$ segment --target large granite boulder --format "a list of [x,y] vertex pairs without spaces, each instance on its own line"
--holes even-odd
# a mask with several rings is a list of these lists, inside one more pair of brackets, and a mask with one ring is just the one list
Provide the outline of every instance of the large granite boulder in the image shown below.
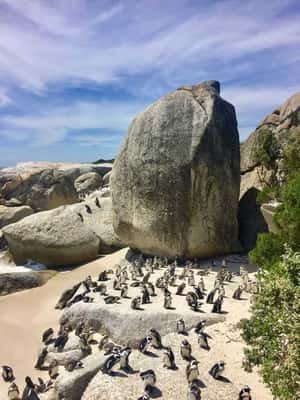
[[145,253],[171,257],[177,255],[185,257],[213,256],[238,250],[238,227],[237,218],[240,177],[240,168],[239,141],[235,111],[233,106],[221,98],[219,91],[219,82],[209,81],[198,85],[182,87],[156,101],[134,119],[130,127],[124,144],[120,150],[114,164],[110,180],[112,190],[115,231],[122,241],[131,247]]
[[8,207],[1,205],[0,206],[0,228],[1,228],[12,223],[14,223],[20,220],[25,217],[30,215],[34,212],[31,207],[27,206],[13,207]]
[[72,265],[91,260],[96,258],[99,253],[109,253],[124,246],[114,232],[112,224],[112,213],[111,198],[99,198],[96,196],[92,196],[84,202],[60,207],[56,209],[37,213],[22,220],[17,223],[6,226],[3,230],[4,235],[14,259],[17,264],[22,264],[28,259],[32,259],[48,266]]
[[35,163],[21,163],[14,167],[9,168],[5,168],[0,171],[0,203],[7,206],[16,205],[28,205],[36,211],[49,210],[63,205],[72,204],[78,202],[80,197],[74,186],[74,182],[79,176],[92,173],[97,174],[98,180],[103,181],[101,177],[111,170],[112,164],[104,164],[98,165],[90,164],[56,163],[39,162]]

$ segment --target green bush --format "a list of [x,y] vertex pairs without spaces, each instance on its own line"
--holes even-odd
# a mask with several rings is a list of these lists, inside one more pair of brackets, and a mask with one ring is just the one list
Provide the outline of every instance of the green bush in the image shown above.
[[282,400],[293,400],[300,399],[299,377],[300,365],[300,292],[299,282],[300,278],[300,253],[295,253],[290,249],[286,249],[285,253],[272,269],[264,269],[258,275],[261,291],[256,297],[252,309],[252,317],[248,320],[242,320],[240,324],[243,338],[249,346],[246,350],[244,365],[249,371],[254,365],[261,366],[261,373],[265,382],[270,388],[275,398]]
[[272,267],[275,263],[279,261],[281,255],[282,255],[284,248],[284,243],[283,239],[281,235],[277,235],[273,233],[260,233],[257,239],[256,246],[249,254],[251,262],[258,265]]

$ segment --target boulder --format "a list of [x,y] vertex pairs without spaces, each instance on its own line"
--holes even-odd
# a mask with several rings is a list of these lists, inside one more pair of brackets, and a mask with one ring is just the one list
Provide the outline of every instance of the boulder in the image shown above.
[[22,264],[28,259],[32,259],[48,266],[54,266],[72,265],[91,260],[96,258],[99,253],[110,253],[124,246],[114,232],[112,222],[112,212],[111,197],[99,198],[95,195],[83,202],[72,205],[63,206],[56,209],[37,213],[22,220],[17,223],[6,226],[3,230],[4,235],[14,259],[17,264]]
[[82,193],[91,192],[99,189],[102,185],[102,176],[95,172],[90,172],[81,175],[75,180],[74,185],[78,193]]
[[71,265],[95,259],[99,252],[100,241],[96,234],[83,223],[79,214],[70,206],[63,206],[53,210],[37,213],[25,218],[17,223],[9,225],[3,228],[3,232],[16,264],[23,264],[28,259],[32,259],[48,266],[58,266]]
[[20,272],[8,273],[0,274],[0,296],[5,295],[16,292],[22,290],[29,289],[43,285],[51,278],[57,273],[49,270],[47,271],[42,271]]
[[103,176],[103,184],[107,186],[109,186],[110,182],[111,172],[110,170],[108,173]]
[[27,206],[13,207],[8,207],[1,205],[0,206],[0,228],[1,228],[12,223],[14,223],[29,215],[33,214],[34,211],[33,211],[31,207]]
[[261,205],[260,209],[264,218],[266,225],[267,223],[268,229],[269,231],[276,234],[280,233],[281,230],[278,224],[275,222],[274,217],[277,207],[282,203],[277,203],[271,202],[269,203],[265,203]]
[[198,85],[182,87],[158,100],[135,118],[131,124],[124,144],[117,155],[110,179],[113,203],[113,221],[115,232],[124,243],[147,254],[173,257],[177,255],[184,257],[205,257],[237,251],[239,249],[237,216],[240,181],[240,168],[239,141],[235,111],[233,106],[221,98],[219,92],[219,82],[209,81]]

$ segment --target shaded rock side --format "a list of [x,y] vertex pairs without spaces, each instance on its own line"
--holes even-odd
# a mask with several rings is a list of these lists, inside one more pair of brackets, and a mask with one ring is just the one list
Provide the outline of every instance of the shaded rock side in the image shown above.
[[238,250],[238,227],[237,218],[240,177],[239,167],[240,161],[237,123],[234,107],[219,96],[219,82],[211,81],[199,85],[182,87],[158,100],[135,118],[131,124],[124,144],[120,150],[114,164],[110,179],[112,192],[115,231],[124,243],[147,254],[154,254],[164,256],[181,256],[186,257],[213,256]]
[[44,285],[49,279],[53,277],[56,273],[55,271],[51,271],[40,271],[24,272],[8,273],[0,274],[0,296],[9,294],[18,291],[32,288]]
[[95,172],[90,172],[81,175],[75,180],[74,185],[78,193],[92,192],[93,191],[100,189],[102,186],[102,176]]

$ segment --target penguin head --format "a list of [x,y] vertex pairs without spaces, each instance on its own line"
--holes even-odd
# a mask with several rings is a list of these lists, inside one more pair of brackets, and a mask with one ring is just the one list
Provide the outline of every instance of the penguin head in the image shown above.
[[182,342],[182,346],[186,347],[187,345],[188,347],[189,343],[185,338]]

